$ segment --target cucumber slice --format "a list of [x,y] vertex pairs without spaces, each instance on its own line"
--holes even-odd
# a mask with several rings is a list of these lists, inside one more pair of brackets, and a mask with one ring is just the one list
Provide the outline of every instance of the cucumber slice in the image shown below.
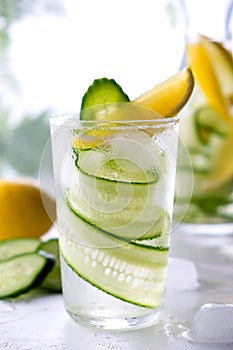
[[38,286],[53,267],[54,261],[51,257],[38,254],[39,253],[32,253],[22,254],[0,262],[0,298],[13,297],[17,296],[21,294],[29,291],[34,288]]
[[56,292],[60,292],[62,289],[60,271],[60,265],[59,250],[58,239],[54,238],[44,242],[40,245],[39,250],[45,251],[47,253],[53,256],[55,260],[55,263],[52,269],[45,278],[40,286],[41,287],[45,289],[48,289]]
[[145,164],[147,159],[139,160],[137,164],[134,161],[126,159],[120,157],[115,159],[109,157],[109,160],[103,153],[98,150],[92,150],[83,158],[81,153],[76,164],[77,168],[85,174],[92,176],[98,179],[103,179],[119,183],[138,184],[143,184],[154,183],[158,181],[159,171],[162,165],[158,165],[156,161]]
[[38,239],[34,238],[11,238],[13,239],[9,239],[0,241],[0,261],[11,258],[11,257],[25,253],[35,252],[38,248],[42,242]]
[[120,135],[114,135],[100,146],[94,147],[90,150],[81,151],[77,151],[76,168],[67,196],[67,204],[77,215],[92,224],[110,233],[127,240],[150,239],[160,236],[164,233],[167,234],[170,224],[169,216],[164,208],[164,194],[165,182],[164,175],[166,171],[166,158],[164,154],[163,149],[158,140],[152,140],[150,136],[142,130],[136,131],[130,130],[130,141],[127,132]]
[[[74,213],[85,221],[102,230],[124,240],[130,241],[154,239],[158,237],[166,237],[170,227],[170,220],[168,214],[162,209],[157,206],[152,202],[150,200],[144,201],[139,197],[132,197],[129,205],[121,210],[118,210],[114,216],[106,203],[101,206],[103,210],[98,210],[93,207],[93,205],[88,205],[85,199],[82,198],[82,196],[77,187],[77,191],[76,193],[72,187],[72,191],[68,193],[66,198],[67,204]],[[95,198],[91,189],[91,187],[88,196],[90,201]],[[164,240],[164,246],[168,246],[168,240]],[[134,188],[133,193],[138,192]],[[107,211],[103,211],[105,207]]]
[[142,130],[133,131],[129,129],[124,132],[113,135],[113,134],[101,144],[88,151],[80,151],[76,150],[76,165],[80,170],[89,175],[117,182],[138,183],[152,183],[157,182],[160,175],[165,173],[167,169],[166,161],[167,161],[163,147],[159,139],[152,139],[149,134]]
[[[147,160],[145,156],[138,161],[139,165],[136,165],[132,162],[119,158],[105,161],[106,154],[98,150],[81,152],[76,163],[77,168],[70,188],[67,194],[67,204],[76,214],[92,224],[110,233],[127,240],[150,239],[160,236],[168,232],[170,224],[169,216],[163,208],[164,204],[164,180],[160,167],[151,155]],[[95,176],[96,168],[99,176]]]
[[[84,95],[82,99],[80,119],[85,120],[93,120],[104,119],[100,117],[102,117],[104,113],[104,104],[107,104],[106,107],[108,110],[110,106],[109,103],[122,102],[128,102],[129,98],[124,92],[120,86],[116,82],[114,79],[100,78],[102,79],[96,79],[88,89]],[[100,104],[99,109],[97,106],[94,110],[92,109],[87,109],[90,107],[96,106]]]
[[69,234],[69,238],[62,235],[60,237],[60,247],[62,255],[69,266],[81,277],[93,285],[111,295],[128,302],[134,304],[147,307],[155,307],[160,304],[164,293],[164,287],[167,270],[168,254],[168,249],[164,249],[156,247],[141,245],[137,243],[129,243],[111,236],[91,225],[72,213],[67,207],[62,208],[64,222],[59,223],[60,228]]
[[199,138],[200,142],[204,144],[208,143],[210,138],[213,133],[219,136],[220,137],[224,137],[227,135],[228,131],[228,127],[227,123],[223,120],[219,116],[213,109],[208,106],[204,106],[199,109],[195,112],[193,116],[194,120],[194,124],[196,128],[198,138]]

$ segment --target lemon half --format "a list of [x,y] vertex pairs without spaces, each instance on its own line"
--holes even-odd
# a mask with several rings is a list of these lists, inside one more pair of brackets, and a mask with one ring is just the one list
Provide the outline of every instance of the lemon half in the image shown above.
[[[48,231],[52,224],[53,223],[51,219],[48,215],[43,205],[40,188],[37,185],[30,181],[9,181],[2,179],[0,182],[0,240],[9,238],[20,237],[30,237],[34,238],[39,237]],[[55,217],[55,201],[44,193],[43,196],[48,202],[51,208],[53,208],[54,216]]]

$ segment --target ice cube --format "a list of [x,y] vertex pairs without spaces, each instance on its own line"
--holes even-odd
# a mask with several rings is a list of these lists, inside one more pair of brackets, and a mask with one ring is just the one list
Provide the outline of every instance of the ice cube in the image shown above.
[[189,329],[187,333],[188,338],[194,341],[201,342],[211,343],[226,344],[233,344],[233,304],[225,304],[211,303],[207,303],[202,306],[195,314],[193,320],[191,321]]

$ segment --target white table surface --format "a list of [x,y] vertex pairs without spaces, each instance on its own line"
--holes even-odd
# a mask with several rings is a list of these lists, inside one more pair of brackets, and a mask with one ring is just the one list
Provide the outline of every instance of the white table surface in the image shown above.
[[178,233],[172,234],[171,254],[165,303],[161,321],[157,324],[146,329],[124,332],[116,332],[100,331],[80,326],[70,319],[63,307],[62,294],[48,294],[37,290],[32,293],[13,301],[0,301],[0,350],[80,350],[169,350],[225,350],[233,349],[233,344],[205,344],[193,342],[182,336],[182,332],[188,327],[196,311],[203,305],[210,302],[215,303],[233,303],[233,268],[233,237],[219,240],[215,238],[205,240],[200,237],[184,237]]

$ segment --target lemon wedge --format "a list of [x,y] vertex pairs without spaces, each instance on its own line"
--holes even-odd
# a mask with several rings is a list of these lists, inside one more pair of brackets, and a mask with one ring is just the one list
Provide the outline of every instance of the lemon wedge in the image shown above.
[[228,122],[232,122],[232,118],[230,109],[231,107],[231,101],[233,94],[233,60],[231,54],[219,43],[212,41],[208,38],[200,35],[197,42],[187,44],[187,57],[196,81],[199,85],[207,99],[210,105],[219,115],[223,119]]
[[233,58],[231,52],[226,49],[221,43],[214,41],[209,41],[207,37],[202,37],[203,42],[204,42],[206,47],[209,52],[209,54],[212,58],[212,62],[217,78],[219,81],[220,85],[223,95],[231,105],[233,94]]
[[169,78],[133,100],[132,103],[140,105],[146,108],[151,109],[155,111],[164,117],[172,117],[176,115],[185,105],[189,99],[192,93],[194,86],[194,80],[191,68],[187,67]]

